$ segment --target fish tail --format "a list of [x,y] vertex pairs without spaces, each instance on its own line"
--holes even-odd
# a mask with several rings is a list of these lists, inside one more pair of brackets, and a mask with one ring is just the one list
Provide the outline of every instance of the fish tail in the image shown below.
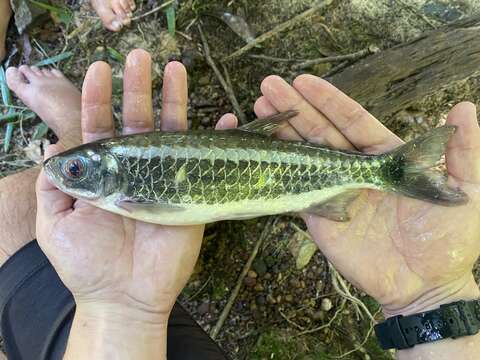
[[444,126],[435,129],[385,155],[387,158],[382,168],[385,181],[391,190],[402,194],[406,196],[434,203],[449,206],[460,205],[468,202],[468,196],[462,190],[449,187],[447,183],[447,176],[438,170],[437,167],[442,156],[446,151],[448,142],[450,138],[456,131],[456,126]]

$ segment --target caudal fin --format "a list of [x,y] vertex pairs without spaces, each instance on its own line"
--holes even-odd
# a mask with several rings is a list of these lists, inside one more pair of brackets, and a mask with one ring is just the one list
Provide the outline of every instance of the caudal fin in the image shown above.
[[468,196],[462,190],[449,187],[447,183],[447,177],[441,172],[435,169],[441,157],[446,151],[447,144],[450,137],[454,134],[456,127],[452,126],[444,126],[435,129],[420,137],[404,145],[390,153],[385,155],[388,159],[383,167],[385,179],[393,191],[398,192],[409,197],[447,206],[452,206],[465,204],[468,200]]

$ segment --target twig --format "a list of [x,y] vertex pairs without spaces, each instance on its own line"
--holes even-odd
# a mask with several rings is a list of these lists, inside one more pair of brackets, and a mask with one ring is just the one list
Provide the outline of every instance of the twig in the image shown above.
[[226,305],[221,314],[215,326],[210,333],[211,338],[215,339],[219,333],[225,321],[229,314],[234,302],[237,297],[242,286],[245,278],[252,265],[253,262],[262,244],[270,233],[272,228],[276,221],[276,217],[270,217],[267,221],[264,227],[263,231],[258,239],[252,252],[247,262],[244,266],[240,275],[238,279],[235,287],[230,295]]
[[321,76],[324,78],[325,78],[333,75],[340,71],[346,67],[347,67],[350,62],[349,61],[345,61],[343,62],[342,62],[332,68],[326,73]]
[[292,320],[287,317],[281,310],[278,310],[280,314],[288,323],[302,331],[306,329],[302,326],[296,323]]
[[360,59],[368,55],[376,53],[379,51],[379,48],[373,45],[372,45],[367,48],[354,53],[344,55],[325,57],[309,60],[303,62],[295,65],[293,67],[294,70],[304,69],[313,65],[324,63],[335,62],[352,61]]
[[204,55],[207,62],[214,72],[225,91],[227,96],[232,104],[241,124],[245,124],[247,123],[245,115],[241,109],[231,86],[227,82],[216,65],[212,58],[210,54],[210,49],[200,24],[197,27],[199,31],[203,45],[204,51]]
[[[333,266],[330,262],[328,263],[333,275],[332,278],[332,283],[336,291],[343,297],[351,301],[355,305],[360,307],[369,318],[372,322],[376,323],[375,317],[371,313],[364,303],[360,300],[352,295],[349,290],[344,280],[338,272]],[[343,290],[338,287],[339,282],[343,289]]]
[[[374,328],[375,323],[371,321],[369,329],[363,341],[357,346],[353,349],[347,352],[337,356],[330,356],[335,359],[340,359],[345,357],[359,350],[361,350],[368,340],[372,333]],[[382,310],[380,309],[374,314],[376,315]]]
[[212,276],[210,275],[206,282],[202,285],[200,289],[191,296],[184,301],[187,302],[188,302],[192,300],[198,296],[205,288],[211,280],[212,278]]
[[338,316],[343,310],[346,303],[346,299],[344,298],[343,297],[340,305],[334,315],[329,321],[329,322],[325,324],[315,328],[303,331],[295,335],[295,337],[297,337],[312,333],[317,332],[325,328],[330,327],[335,320]]
[[174,3],[174,0],[170,0],[157,7],[145,13],[138,16],[132,18],[131,21],[135,21],[141,19],[159,11],[165,8]]
[[231,60],[242,55],[262,43],[280,33],[296,25],[310,17],[318,11],[323,9],[332,4],[334,0],[325,0],[320,3],[315,5],[309,9],[298,15],[290,19],[283,23],[278,25],[271,30],[261,35],[256,38],[251,42],[246,45],[225,58],[225,61]]
[[420,18],[426,23],[433,29],[435,29],[437,28],[436,24],[435,24],[423,14],[418,11],[413,5],[407,3],[402,0],[397,0],[398,2],[413,13]]
[[283,58],[273,57],[265,55],[257,54],[252,54],[248,56],[251,58],[265,60],[276,62],[288,62],[305,61],[303,60],[293,59]]

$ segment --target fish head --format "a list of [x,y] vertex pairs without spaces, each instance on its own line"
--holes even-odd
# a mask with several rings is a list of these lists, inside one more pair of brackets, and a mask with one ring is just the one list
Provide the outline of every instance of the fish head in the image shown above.
[[92,201],[109,195],[117,191],[121,186],[122,180],[119,161],[105,149],[101,146],[91,146],[87,144],[51,157],[44,162],[43,166],[46,173],[51,182],[60,190],[74,197]]

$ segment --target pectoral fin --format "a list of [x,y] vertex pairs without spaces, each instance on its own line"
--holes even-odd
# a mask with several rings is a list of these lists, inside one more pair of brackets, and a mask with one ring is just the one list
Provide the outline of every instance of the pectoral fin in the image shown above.
[[138,211],[156,213],[167,211],[181,211],[185,209],[183,207],[166,203],[146,202],[137,202],[130,200],[122,200],[115,203],[120,208],[130,213],[136,212]]
[[253,121],[238,128],[238,130],[262,134],[262,135],[269,136],[288,124],[287,121],[292,118],[296,116],[299,112],[292,110],[280,113],[279,113],[269,117],[261,119],[257,119]]
[[345,222],[350,220],[350,217],[348,213],[347,208],[360,194],[360,190],[351,190],[335,196],[320,204],[315,205],[305,210],[306,213],[312,214],[326,218],[330,220],[341,222]]

